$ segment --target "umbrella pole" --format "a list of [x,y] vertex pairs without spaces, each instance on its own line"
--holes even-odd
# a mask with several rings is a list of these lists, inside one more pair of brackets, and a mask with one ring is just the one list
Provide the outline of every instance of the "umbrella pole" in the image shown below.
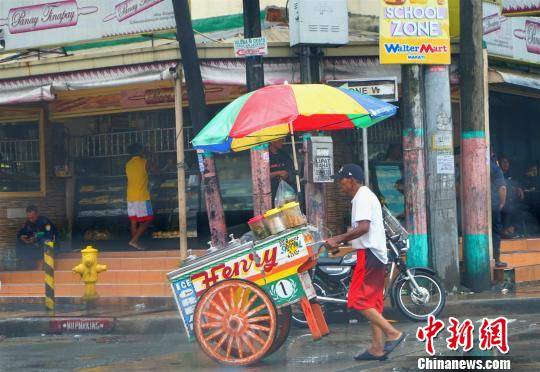
[[367,128],[362,128],[363,148],[363,156],[364,184],[369,187],[369,164],[368,143],[368,135]]
[[301,191],[300,179],[299,175],[298,166],[298,162],[295,143],[294,130],[292,124],[293,123],[289,123],[289,128],[291,135],[293,159],[296,182],[296,183],[298,195],[300,195]]

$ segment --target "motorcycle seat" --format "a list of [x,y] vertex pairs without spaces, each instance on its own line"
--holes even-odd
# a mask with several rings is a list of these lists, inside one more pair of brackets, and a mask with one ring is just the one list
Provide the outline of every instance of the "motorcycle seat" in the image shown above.
[[320,266],[337,266],[341,264],[343,257],[319,257],[317,263]]

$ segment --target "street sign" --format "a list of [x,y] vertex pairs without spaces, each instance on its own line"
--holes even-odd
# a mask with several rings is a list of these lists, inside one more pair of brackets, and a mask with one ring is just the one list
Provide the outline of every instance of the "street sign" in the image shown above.
[[327,81],[327,84],[331,86],[345,88],[357,91],[363,94],[369,95],[387,102],[393,102],[398,101],[397,78],[378,78],[376,79],[359,79],[337,80],[333,80]]
[[239,57],[260,56],[267,55],[268,53],[267,39],[264,37],[260,37],[256,38],[252,38],[242,39],[234,41],[234,51],[236,56]]
[[449,17],[448,4],[446,0],[380,0],[381,6],[380,22],[379,53],[381,64],[430,64],[449,65],[451,61]]
[[61,318],[57,319],[51,320],[49,324],[49,331],[52,333],[92,333],[107,332],[112,330],[114,326],[114,318]]

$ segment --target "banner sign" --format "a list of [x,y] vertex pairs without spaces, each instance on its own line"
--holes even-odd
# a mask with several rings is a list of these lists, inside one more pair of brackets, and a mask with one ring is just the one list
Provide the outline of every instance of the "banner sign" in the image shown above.
[[502,0],[502,14],[505,16],[540,16],[540,0]]
[[381,0],[380,31],[379,47],[381,64],[451,64],[448,0]]
[[[74,117],[116,112],[147,110],[154,110],[174,107],[175,97],[174,87],[170,84],[163,83],[141,86],[135,86],[101,89],[58,92],[55,100],[49,103],[50,116],[55,119],[67,117]],[[245,86],[219,85],[205,84],[205,97],[207,102],[212,104],[229,102],[247,92]],[[183,106],[188,106],[187,91],[184,86]]]
[[109,37],[146,33],[155,31],[172,29],[176,27],[172,5],[172,0],[67,0],[59,1],[35,0],[1,0],[0,5],[0,28],[3,32],[5,41],[5,51],[53,46],[61,46],[83,41],[96,40]]
[[236,57],[260,56],[267,55],[268,53],[267,39],[264,37],[254,38],[242,39],[234,41],[234,49]]
[[536,64],[540,64],[540,18],[536,17],[513,17],[509,18],[502,16],[500,7],[495,3],[483,2],[483,18],[484,40],[486,43],[489,54],[512,59]]

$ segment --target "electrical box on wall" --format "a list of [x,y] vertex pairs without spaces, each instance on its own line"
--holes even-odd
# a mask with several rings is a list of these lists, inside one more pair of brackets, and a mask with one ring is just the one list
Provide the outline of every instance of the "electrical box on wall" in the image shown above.
[[333,178],[334,172],[334,166],[333,145],[332,138],[327,136],[314,136],[308,139],[307,157],[308,165],[308,171],[307,178],[308,182],[319,183],[329,183],[334,182]]
[[301,45],[344,45],[348,43],[348,37],[349,33],[348,24],[348,15],[347,0],[290,0],[288,6],[289,22],[290,46]]

